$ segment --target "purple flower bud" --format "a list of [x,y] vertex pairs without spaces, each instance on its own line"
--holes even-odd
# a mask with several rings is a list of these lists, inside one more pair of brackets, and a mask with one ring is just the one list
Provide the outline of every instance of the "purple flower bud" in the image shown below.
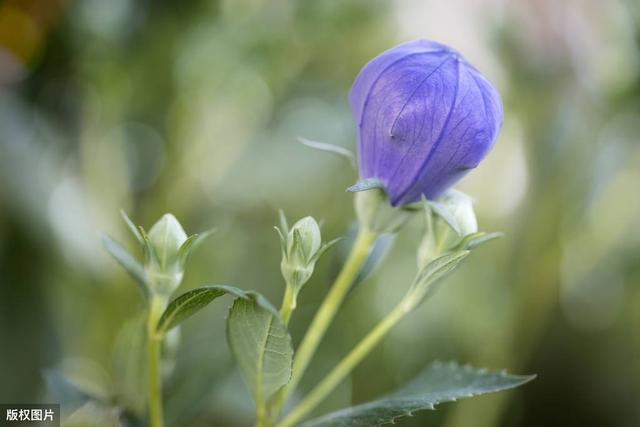
[[366,65],[356,79],[350,93],[350,102],[354,117],[358,124],[360,175],[362,179],[378,179],[384,186],[392,205],[399,206],[419,201],[423,194],[429,199],[435,199],[461,179],[469,170],[476,167],[494,145],[503,121],[503,109],[499,94],[490,82],[454,49],[432,41],[420,40],[400,45],[381,54]]

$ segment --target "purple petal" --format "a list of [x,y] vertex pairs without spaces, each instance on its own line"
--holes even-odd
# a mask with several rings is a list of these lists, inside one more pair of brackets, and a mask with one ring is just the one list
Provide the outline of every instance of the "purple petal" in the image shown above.
[[393,205],[403,205],[417,201],[423,195],[431,199],[436,198],[453,185],[482,160],[494,144],[502,123],[503,110],[499,95],[492,85],[454,50],[438,43],[427,41],[417,41],[401,45],[382,54],[365,66],[355,81],[350,96],[350,100],[354,116],[358,123],[360,169],[361,179],[376,178],[384,184]]

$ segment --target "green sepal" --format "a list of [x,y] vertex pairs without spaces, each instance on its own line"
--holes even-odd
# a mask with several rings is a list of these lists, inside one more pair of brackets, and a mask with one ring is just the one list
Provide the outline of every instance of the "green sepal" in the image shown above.
[[120,213],[125,223],[130,231],[134,236],[139,244],[142,245],[144,244],[144,241],[140,232],[138,228],[129,217],[124,210],[120,210]]
[[453,252],[449,252],[436,258],[425,266],[417,275],[411,287],[404,298],[404,301],[408,310],[413,310],[423,302],[429,296],[435,291],[434,285],[444,277],[455,269],[459,265],[461,261],[469,255],[470,251],[464,250]]
[[326,251],[342,240],[343,240],[343,237],[339,237],[323,244],[322,245],[315,254],[314,253],[309,261],[315,263]]
[[298,141],[304,145],[311,148],[322,151],[334,154],[339,156],[347,160],[353,169],[357,169],[356,161],[356,157],[353,152],[343,147],[337,145],[321,142],[309,140],[298,136]]
[[351,186],[346,189],[347,192],[360,192],[375,189],[386,191],[384,184],[379,179],[375,178],[366,178],[368,179],[361,180],[355,184]]
[[139,285],[145,297],[148,297],[149,293],[149,287],[147,277],[143,266],[125,249],[121,245],[106,234],[101,234],[101,239],[105,248],[110,254],[130,275]]
[[471,234],[467,235],[459,244],[456,249],[472,250],[490,241],[501,238],[505,235],[500,232],[478,232]]
[[281,254],[283,259],[286,259],[287,255],[286,246],[286,240],[281,230],[276,226],[274,226],[274,228],[277,233],[279,237],[280,242]]
[[281,208],[279,211],[279,220],[281,232],[284,236],[288,235],[289,232],[289,228],[285,213]]
[[198,234],[194,234],[188,237],[186,241],[183,243],[179,249],[178,254],[179,261],[183,269],[193,249],[194,249],[203,241],[210,236],[216,232],[216,229],[211,229],[204,232]]

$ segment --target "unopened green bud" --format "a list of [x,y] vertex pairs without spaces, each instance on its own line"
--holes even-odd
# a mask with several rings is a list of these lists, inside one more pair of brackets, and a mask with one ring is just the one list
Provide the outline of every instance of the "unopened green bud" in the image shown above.
[[340,239],[336,239],[327,243],[322,243],[320,228],[316,220],[309,216],[303,218],[298,221],[289,229],[284,213],[280,211],[280,228],[276,227],[280,237],[282,254],[281,271],[287,286],[281,310],[281,315],[286,325],[296,305],[298,294],[313,274],[316,262],[325,251]]
[[171,214],[165,214],[161,219],[152,226],[146,238],[147,242],[146,249],[147,254],[145,266],[151,285],[155,292],[168,295],[178,287],[182,279],[184,272],[184,268],[183,257],[181,253],[181,249],[187,240],[187,236],[184,230],[175,217]]
[[308,216],[297,221],[288,234],[287,239],[287,252],[290,259],[295,259],[301,263],[308,263],[316,252],[321,248],[321,234],[319,225],[314,218]]
[[313,273],[318,252],[320,251],[322,244],[320,228],[318,224],[314,218],[308,216],[295,223],[286,236],[285,252],[282,260],[281,267],[282,273],[286,280],[298,290],[307,282]]
[[161,257],[161,260],[168,263],[177,259],[179,250],[182,245],[187,239],[187,235],[179,222],[172,214],[164,214],[162,218],[153,225],[148,234],[149,240],[152,246]]
[[423,238],[418,248],[417,255],[418,266],[422,268],[439,256],[455,247],[467,236],[477,233],[478,227],[476,218],[473,208],[473,200],[466,194],[456,190],[449,190],[440,198],[436,202],[424,200],[425,224],[425,230]]
[[445,193],[439,200],[451,213],[457,225],[457,230],[456,230],[460,237],[464,237],[470,234],[476,233],[478,230],[478,226],[476,216],[473,207],[473,199],[465,193],[452,189]]
[[103,235],[102,239],[106,249],[136,280],[140,285],[146,297],[160,297],[161,301],[166,300],[173,291],[179,286],[183,276],[186,262],[190,254],[197,244],[215,231],[210,230],[200,234],[194,234],[188,237],[180,224],[172,214],[166,214],[152,226],[148,233],[141,227],[135,225],[125,212],[120,212],[127,226],[143,249],[145,257],[144,264],[140,263],[127,251],[107,235]]

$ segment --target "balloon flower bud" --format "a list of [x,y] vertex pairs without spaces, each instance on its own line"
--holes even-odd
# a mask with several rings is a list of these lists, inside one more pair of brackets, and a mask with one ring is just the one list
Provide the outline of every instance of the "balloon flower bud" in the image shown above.
[[350,95],[350,103],[358,129],[360,179],[379,182],[386,192],[393,206],[402,206],[419,201],[423,196],[430,200],[436,199],[463,177],[469,170],[476,167],[494,145],[503,121],[503,106],[497,90],[481,73],[452,48],[432,41],[420,40],[398,46],[383,53],[365,65],[354,82]]
[[152,226],[147,236],[147,254],[145,266],[149,279],[156,291],[161,294],[168,294],[178,287],[183,277],[183,265],[180,253],[180,249],[187,240],[187,236],[184,230],[176,218],[171,214],[166,214]]
[[184,273],[185,264],[190,254],[197,244],[210,235],[214,230],[205,231],[204,233],[187,236],[184,230],[176,218],[171,214],[166,214],[152,226],[148,233],[140,226],[136,226],[125,213],[121,212],[123,218],[129,229],[143,249],[145,256],[143,265],[139,262],[119,244],[108,236],[103,234],[102,239],[106,249],[129,273],[140,285],[145,297],[152,297],[159,296],[161,300],[168,298],[171,294],[181,283]]
[[421,268],[437,257],[457,246],[466,237],[478,234],[478,228],[476,216],[474,211],[472,198],[460,191],[450,189],[436,201],[425,202],[425,232],[417,254],[418,264]]
[[[172,214],[166,214],[153,225],[148,234],[141,235],[145,254],[145,269],[148,283],[153,293],[166,296],[170,295],[181,283],[183,277],[186,262],[191,252],[200,242],[215,230],[210,230],[200,234],[187,235],[179,222]],[[144,229],[139,230],[144,233]]]
[[320,227],[314,218],[308,216],[295,223],[286,236],[283,248],[283,256],[281,264],[282,273],[288,283],[292,284],[298,290],[308,281],[312,274],[322,245]]
[[478,226],[476,216],[473,207],[473,199],[463,192],[452,189],[446,192],[438,201],[449,213],[447,218],[454,230],[461,238],[478,231]]
[[322,254],[339,239],[326,243],[322,243],[320,228],[316,220],[310,216],[302,218],[298,221],[289,229],[283,213],[281,211],[281,224],[280,228],[276,227],[280,237],[282,253],[281,270],[288,287],[292,287],[291,290],[295,296],[299,291],[310,278],[315,268],[315,264]]

